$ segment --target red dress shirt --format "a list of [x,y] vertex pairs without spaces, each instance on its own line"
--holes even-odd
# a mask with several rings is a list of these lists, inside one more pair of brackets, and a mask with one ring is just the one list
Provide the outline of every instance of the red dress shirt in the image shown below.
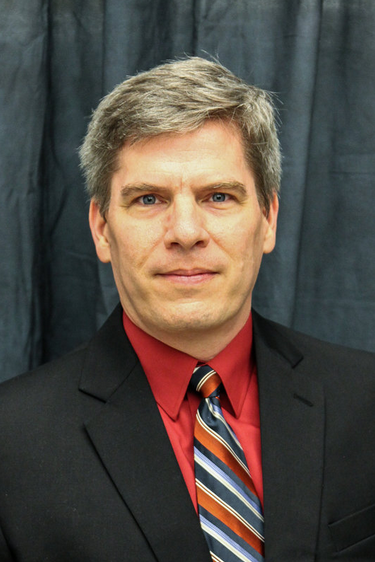
[[[123,319],[125,331],[141,363],[150,385],[184,479],[194,505],[197,510],[194,468],[193,439],[195,418],[200,399],[196,392],[188,390],[189,381],[197,363],[196,359],[165,344],[149,335],[133,324],[124,312]],[[263,504],[259,405],[256,369],[252,352],[252,321],[250,316],[246,324],[229,345],[207,363],[220,375],[225,391],[221,398],[221,403],[224,416],[242,445],[251,475],[260,500]]]

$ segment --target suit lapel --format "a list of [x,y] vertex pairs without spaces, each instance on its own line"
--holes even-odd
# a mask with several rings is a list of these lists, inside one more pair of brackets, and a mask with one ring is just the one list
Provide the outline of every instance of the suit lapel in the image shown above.
[[141,528],[157,559],[161,562],[174,562],[182,558],[188,562],[208,562],[210,557],[199,523],[150,388],[141,366],[125,335],[121,321],[121,310],[117,310],[93,340],[81,381],[81,390],[105,403],[85,425],[91,440],[108,472],[124,501]]
[[304,360],[300,353],[278,330],[275,326],[254,314],[254,339],[259,385],[264,495],[265,533],[266,560],[302,559],[313,562],[318,532],[323,473],[324,421],[324,402],[322,388],[310,379],[305,370]]

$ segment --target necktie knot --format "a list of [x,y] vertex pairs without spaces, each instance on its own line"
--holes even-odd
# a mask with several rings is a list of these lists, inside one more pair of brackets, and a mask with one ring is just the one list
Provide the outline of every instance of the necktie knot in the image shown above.
[[204,364],[195,368],[192,376],[190,384],[192,388],[196,391],[200,393],[203,398],[214,397],[219,396],[221,388],[221,380],[218,374],[208,365]]

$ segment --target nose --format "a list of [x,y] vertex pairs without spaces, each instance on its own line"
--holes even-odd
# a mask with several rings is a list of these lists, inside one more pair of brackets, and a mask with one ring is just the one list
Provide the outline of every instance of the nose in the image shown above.
[[181,195],[180,197],[177,196],[170,208],[166,223],[165,244],[167,248],[176,247],[180,247],[187,250],[196,246],[205,247],[209,239],[209,235],[205,227],[204,212],[193,198]]

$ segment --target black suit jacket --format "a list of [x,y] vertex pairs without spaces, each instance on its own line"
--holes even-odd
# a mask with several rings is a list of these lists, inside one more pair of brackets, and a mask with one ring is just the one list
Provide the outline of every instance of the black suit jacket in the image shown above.
[[[88,345],[57,361],[0,385],[0,561],[35,562],[210,562],[210,557],[192,504],[145,375],[122,327],[121,308],[117,309]],[[373,355],[336,347],[294,332],[264,319],[254,313],[254,341],[259,381],[264,491],[266,561],[271,562],[306,562],[336,560],[375,560],[375,361]]]

